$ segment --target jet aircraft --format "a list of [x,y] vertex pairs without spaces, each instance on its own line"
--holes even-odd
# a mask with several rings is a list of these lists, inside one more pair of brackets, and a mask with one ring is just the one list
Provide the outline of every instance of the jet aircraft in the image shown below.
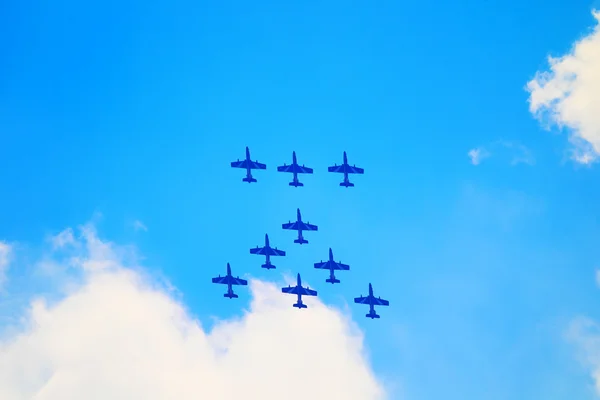
[[335,262],[333,258],[332,248],[329,248],[329,257],[328,261],[323,262],[323,261],[314,264],[314,268],[319,269],[330,269],[330,277],[325,281],[332,284],[341,282],[336,278],[333,271],[338,270],[349,270],[349,265],[343,264],[340,262]]
[[368,304],[370,307],[369,313],[364,316],[372,319],[377,318],[381,317],[375,312],[374,305],[383,306],[389,306],[389,301],[385,300],[380,297],[375,297],[373,294],[373,289],[371,283],[369,283],[369,295],[364,297],[362,296],[354,299],[354,302],[358,304]]
[[289,230],[294,230],[298,231],[298,238],[293,242],[301,244],[305,243],[309,242],[303,237],[302,232],[305,231],[317,231],[319,226],[309,224],[308,222],[303,222],[301,218],[301,214],[299,209],[297,209],[297,222],[290,222],[282,224],[282,228]]
[[233,277],[231,273],[230,263],[227,263],[227,274],[223,277],[217,276],[219,277],[212,278],[212,283],[221,284],[226,284],[228,287],[227,293],[224,294],[224,297],[233,298],[238,298],[238,295],[234,293],[232,289],[232,285],[243,285],[243,286],[247,285],[247,281],[238,277]]
[[246,169],[246,177],[242,179],[242,181],[250,183],[258,181],[252,176],[251,171],[253,169],[266,169],[266,165],[258,162],[259,161],[251,161],[250,156],[250,152],[248,147],[246,147],[246,159],[241,161],[238,159],[237,161],[231,162],[231,167],[236,168],[241,168]]
[[354,187],[354,183],[349,182],[348,174],[364,174],[364,169],[358,167],[349,165],[347,161],[347,155],[345,151],[343,153],[343,163],[339,166],[336,165],[328,167],[328,172],[335,172],[344,174],[344,180],[338,185],[348,187]]
[[288,165],[284,164],[283,166],[278,166],[277,169],[280,172],[289,172],[293,173],[293,179],[291,183],[290,181],[288,185],[296,187],[305,185],[303,183],[299,182],[298,177],[298,173],[313,174],[313,169],[303,165],[301,166],[297,163],[297,159],[295,151],[292,152],[293,160],[292,164]]
[[295,294],[299,297],[297,303],[293,304],[293,307],[297,307],[299,309],[308,307],[302,302],[301,296],[305,295],[308,296],[317,296],[317,291],[309,289],[308,286],[306,288],[302,287],[300,274],[298,272],[297,279],[297,284],[294,288],[290,286],[282,288],[282,293]]
[[286,255],[285,251],[270,247],[269,241],[268,234],[265,234],[265,247],[257,247],[249,250],[251,254],[264,255],[266,256],[266,260],[265,264],[261,265],[262,268],[271,269],[277,268],[271,263],[270,258],[272,256],[284,256]]

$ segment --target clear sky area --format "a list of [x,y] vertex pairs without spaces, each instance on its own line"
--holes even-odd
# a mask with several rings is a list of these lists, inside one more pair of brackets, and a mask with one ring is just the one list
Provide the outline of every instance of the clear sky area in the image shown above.
[[[600,396],[600,169],[600,11],[599,1],[486,0],[341,2],[197,1],[5,1],[0,6],[0,400],[126,399],[131,400],[335,399],[352,400],[592,400]],[[293,308],[295,297],[281,292],[298,275],[318,296],[302,298],[308,309]],[[292,151],[314,174],[298,176],[304,187],[290,187],[291,174],[277,172],[277,166],[292,162]],[[343,151],[365,174],[349,176],[355,187],[340,187],[343,176],[326,168],[342,162]],[[335,272],[341,283],[327,284],[328,273],[312,266],[328,257],[328,249],[351,270]],[[319,226],[318,232],[303,232],[307,245],[294,243],[297,234],[280,226],[295,219],[299,207],[303,220]],[[266,260],[248,251],[264,244],[265,234],[286,256],[273,258],[274,269],[260,268]],[[239,298],[224,298],[227,288],[210,280],[226,273],[226,264],[249,285],[233,287]],[[391,305],[375,308],[381,319],[366,318],[370,307],[354,303],[355,297],[368,295],[368,285]],[[254,183],[243,182],[245,170],[232,168],[230,162],[245,159],[245,147],[267,170],[253,170]]]

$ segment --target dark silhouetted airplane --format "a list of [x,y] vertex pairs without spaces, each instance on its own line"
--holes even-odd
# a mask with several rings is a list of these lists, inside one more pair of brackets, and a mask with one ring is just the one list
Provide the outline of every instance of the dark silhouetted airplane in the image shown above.
[[313,169],[303,166],[305,165],[300,166],[297,162],[296,154],[293,150],[293,160],[292,164],[288,165],[284,164],[283,166],[278,166],[277,169],[280,172],[289,172],[293,173],[293,181],[288,183],[291,186],[297,187],[300,186],[304,186],[304,184],[298,181],[298,174],[300,173],[309,174],[313,174]]
[[212,279],[212,283],[221,284],[226,284],[228,287],[227,293],[224,294],[224,297],[233,298],[238,298],[238,295],[234,293],[232,289],[232,285],[243,285],[243,286],[247,285],[247,281],[238,277],[233,277],[231,274],[231,270],[230,265],[231,264],[227,263],[227,275],[223,277],[218,276],[218,277]]
[[301,214],[299,209],[297,209],[297,222],[290,222],[282,224],[282,228],[289,230],[294,230],[298,231],[298,238],[293,242],[301,244],[305,243],[309,242],[303,238],[302,233],[304,231],[318,231],[318,226],[303,222],[301,218]]
[[332,248],[329,248],[329,257],[328,261],[323,262],[323,261],[314,264],[314,268],[319,269],[330,269],[330,278],[325,281],[333,284],[341,281],[335,278],[334,271],[337,270],[349,270],[349,265],[343,264],[340,262],[335,262],[333,258]]
[[266,256],[266,260],[265,264],[261,265],[262,268],[271,269],[277,268],[271,263],[270,258],[272,256],[284,256],[286,255],[285,251],[270,247],[269,242],[268,234],[265,234],[265,247],[257,247],[249,250],[251,254],[264,255]]
[[328,172],[335,172],[344,174],[344,180],[340,184],[340,186],[351,187],[355,185],[349,181],[348,174],[363,174],[365,170],[354,165],[352,166],[348,165],[346,152],[344,150],[343,155],[343,163],[339,166],[336,165],[328,167]]
[[365,316],[372,319],[377,318],[381,317],[375,312],[374,305],[383,306],[389,306],[389,301],[385,300],[380,297],[376,297],[373,295],[373,291],[371,283],[369,283],[369,295],[365,297],[362,296],[354,299],[354,302],[358,304],[368,304],[370,307],[370,312]]
[[246,169],[246,177],[242,179],[242,181],[250,183],[258,181],[252,177],[251,170],[254,169],[266,169],[266,165],[259,163],[256,161],[251,161],[250,156],[250,152],[248,147],[246,147],[246,159],[241,161],[238,159],[237,161],[231,162],[231,167],[236,168],[241,168]]
[[290,286],[282,288],[282,293],[295,294],[299,297],[297,303],[293,304],[293,307],[297,307],[299,309],[308,307],[302,302],[301,296],[305,295],[308,296],[317,296],[317,291],[309,289],[308,286],[306,288],[302,287],[300,274],[298,272],[297,279],[297,284],[294,288]]

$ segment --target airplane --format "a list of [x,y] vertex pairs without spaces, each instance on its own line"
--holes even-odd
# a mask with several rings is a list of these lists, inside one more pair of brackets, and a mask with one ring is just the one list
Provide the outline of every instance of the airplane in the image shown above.
[[271,263],[270,258],[272,256],[284,256],[286,255],[285,251],[270,247],[269,242],[268,234],[265,234],[265,246],[260,248],[257,246],[256,248],[250,249],[250,254],[265,255],[266,257],[266,263],[260,266],[263,268],[272,269],[277,267]]
[[356,165],[350,166],[347,161],[347,155],[345,151],[343,153],[343,163],[339,166],[336,165],[328,167],[328,172],[336,172],[344,174],[344,181],[339,184],[341,186],[350,187],[354,187],[354,184],[350,182],[348,178],[348,174],[364,174],[364,169],[354,166]]
[[377,318],[381,317],[375,312],[374,305],[383,306],[389,306],[389,301],[385,300],[380,297],[375,297],[373,294],[373,289],[371,283],[369,283],[369,295],[364,297],[362,296],[354,299],[354,302],[358,304],[369,304],[370,308],[370,312],[364,316],[372,319]]
[[246,146],[246,159],[241,161],[238,159],[237,161],[231,162],[231,167],[236,168],[241,168],[246,169],[246,177],[242,179],[242,181],[250,183],[258,181],[252,176],[251,171],[253,169],[266,169],[266,165],[255,161],[251,161],[250,156],[249,148]]
[[308,243],[308,241],[303,238],[302,231],[318,231],[318,226],[303,222],[301,218],[301,214],[299,209],[297,209],[297,222],[290,222],[282,224],[282,229],[294,230],[298,230],[298,239],[294,240],[294,243],[298,243],[302,245],[304,243]]
[[317,296],[317,291],[309,289],[308,286],[306,288],[302,287],[300,274],[298,272],[297,279],[297,284],[294,288],[290,286],[282,288],[282,293],[295,294],[299,297],[297,303],[293,304],[293,307],[297,307],[299,309],[308,307],[302,302],[301,296],[305,295],[308,296]]
[[334,271],[337,270],[349,270],[349,265],[343,264],[340,262],[335,262],[333,258],[332,248],[329,248],[329,260],[324,262],[323,261],[314,264],[314,268],[321,269],[330,269],[330,278],[325,281],[333,284],[341,281],[335,278]]
[[232,289],[232,285],[247,285],[247,281],[238,277],[233,277],[231,274],[231,270],[230,265],[231,264],[227,263],[227,273],[224,277],[220,277],[220,274],[217,278],[212,278],[212,283],[222,284],[226,284],[228,287],[228,291],[224,295],[224,297],[233,298],[238,298],[238,295],[234,293]]
[[289,165],[284,164],[283,166],[278,166],[277,169],[280,172],[289,172],[293,173],[293,181],[288,183],[291,186],[297,187],[300,186],[304,186],[304,184],[298,181],[298,174],[301,173],[312,174],[314,169],[303,166],[305,165],[300,166],[297,162],[296,154],[293,150],[293,163]]

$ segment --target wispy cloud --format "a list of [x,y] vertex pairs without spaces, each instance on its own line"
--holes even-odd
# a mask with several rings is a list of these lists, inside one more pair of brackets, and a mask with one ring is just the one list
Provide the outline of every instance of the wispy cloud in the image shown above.
[[476,148],[472,149],[468,152],[468,156],[469,156],[473,165],[479,165],[483,159],[489,157],[490,154],[484,148],[480,147],[481,148]]
[[[348,316],[314,298],[307,300],[308,312],[297,312],[274,284],[249,278],[251,302],[243,317],[219,322],[208,332],[166,288],[147,273],[128,263],[123,256],[128,250],[99,238],[93,226],[85,224],[77,238],[79,263],[77,267],[84,278],[72,285],[61,300],[52,302],[36,296],[23,320],[23,328],[0,335],[0,398],[19,400],[38,398],[47,400],[124,398],[154,400],[202,398],[220,400],[232,400],[240,398],[273,399],[305,399],[308,392],[311,397],[322,399],[372,400],[385,398],[384,389],[373,373],[364,352],[362,334]],[[240,298],[238,304],[242,305],[248,288],[239,288]],[[57,262],[71,263],[70,259],[61,261],[57,251],[53,256]],[[302,390],[296,390],[300,377]]]
[[56,235],[50,237],[50,241],[54,249],[61,249],[70,245],[77,245],[72,228],[67,228]]
[[567,127],[572,132],[569,139],[573,146],[571,158],[577,163],[589,164],[595,161],[600,154],[600,11],[592,11],[597,24],[588,35],[575,42],[570,52],[560,57],[548,57],[550,71],[538,71],[533,79],[527,83],[527,89],[530,93],[529,101],[530,111],[548,130],[554,124],[560,128]]
[[468,153],[469,156],[473,165],[478,165],[485,159],[493,156],[498,157],[505,158],[510,165],[525,164],[531,165],[535,164],[535,159],[529,149],[521,143],[514,141],[498,140],[486,145],[471,149]]
[[148,229],[145,224],[141,221],[139,220],[135,220],[133,223],[133,227],[135,231],[144,231],[144,232],[148,231]]
[[5,242],[0,241],[0,289],[1,289],[6,280],[6,272],[9,266],[12,249],[11,245]]

